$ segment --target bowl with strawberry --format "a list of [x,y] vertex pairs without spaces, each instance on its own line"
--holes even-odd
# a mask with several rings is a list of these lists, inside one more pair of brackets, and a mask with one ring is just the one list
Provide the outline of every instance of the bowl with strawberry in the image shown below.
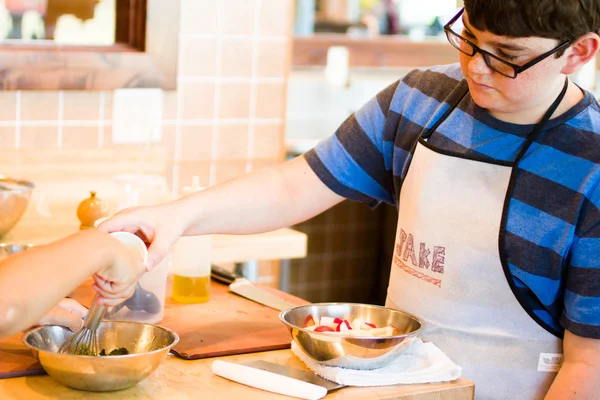
[[374,305],[354,303],[315,303],[286,309],[280,313],[279,318],[286,325],[294,342],[311,358],[325,365],[356,369],[376,369],[385,366],[405,351],[414,337],[422,331],[423,323],[418,317],[396,309]]

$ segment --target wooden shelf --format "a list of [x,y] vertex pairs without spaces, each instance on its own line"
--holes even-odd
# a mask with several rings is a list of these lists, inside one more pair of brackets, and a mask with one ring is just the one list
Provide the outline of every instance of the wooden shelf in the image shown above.
[[349,61],[350,67],[421,67],[453,63],[458,61],[458,51],[444,40],[436,38],[424,41],[416,41],[400,36],[384,36],[376,38],[356,37],[351,37],[344,35],[325,34],[309,37],[297,37],[293,39],[292,66],[326,66],[327,52],[330,46],[346,46],[349,51]]

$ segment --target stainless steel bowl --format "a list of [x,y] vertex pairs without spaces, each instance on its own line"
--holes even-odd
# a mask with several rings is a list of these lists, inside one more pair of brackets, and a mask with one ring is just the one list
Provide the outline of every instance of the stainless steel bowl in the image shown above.
[[43,368],[52,378],[65,385],[76,389],[102,392],[124,389],[135,385],[150,375],[166,357],[170,350],[179,340],[179,336],[174,332],[163,327],[135,322],[117,321],[101,323],[97,332],[100,349],[105,349],[107,353],[117,348],[126,347],[131,354],[112,356],[83,356],[58,353],[60,345],[74,333],[62,326],[48,325],[35,328],[25,333],[22,340],[38,358]]
[[28,205],[34,185],[30,182],[22,180],[18,180],[12,179],[0,174],[0,238],[13,228],[23,215]]
[[[415,336],[422,330],[423,324],[417,317],[398,310],[374,305],[351,303],[316,303],[291,308],[283,311],[279,314],[280,319],[287,327],[294,341],[308,356],[324,365],[357,369],[375,369],[385,366],[404,352],[410,343],[407,338]],[[393,325],[399,333],[395,336],[359,337],[335,333],[315,332],[304,328],[304,321],[311,314],[316,321],[323,316],[352,319],[357,318],[373,323],[378,327]]]

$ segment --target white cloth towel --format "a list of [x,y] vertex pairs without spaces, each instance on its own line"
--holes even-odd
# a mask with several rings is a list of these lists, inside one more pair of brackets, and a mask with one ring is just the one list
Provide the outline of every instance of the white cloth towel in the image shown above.
[[296,343],[292,342],[291,350],[311,371],[324,378],[340,384],[351,386],[379,386],[399,384],[426,383],[443,382],[455,380],[461,376],[462,368],[454,363],[436,346],[430,342],[424,343],[420,338],[415,338],[407,349],[387,366],[372,370],[358,370],[324,365],[309,357]]

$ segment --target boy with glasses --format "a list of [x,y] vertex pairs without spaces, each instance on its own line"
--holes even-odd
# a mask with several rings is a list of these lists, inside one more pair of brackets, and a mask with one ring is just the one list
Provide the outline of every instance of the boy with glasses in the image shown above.
[[464,369],[464,375],[476,382],[476,399],[600,399],[600,103],[567,78],[596,56],[600,45],[600,0],[464,0],[465,7],[444,27],[450,43],[459,50],[460,64],[415,70],[384,90],[344,122],[333,136],[307,153],[276,168],[255,172],[170,204],[124,211],[98,227],[105,231],[141,229],[152,242],[149,267],[157,264],[180,235],[219,233],[252,233],[288,226],[307,219],[348,198],[366,202],[372,206],[385,202],[398,206],[399,218],[386,305],[408,311],[425,320],[423,339],[432,341]]

